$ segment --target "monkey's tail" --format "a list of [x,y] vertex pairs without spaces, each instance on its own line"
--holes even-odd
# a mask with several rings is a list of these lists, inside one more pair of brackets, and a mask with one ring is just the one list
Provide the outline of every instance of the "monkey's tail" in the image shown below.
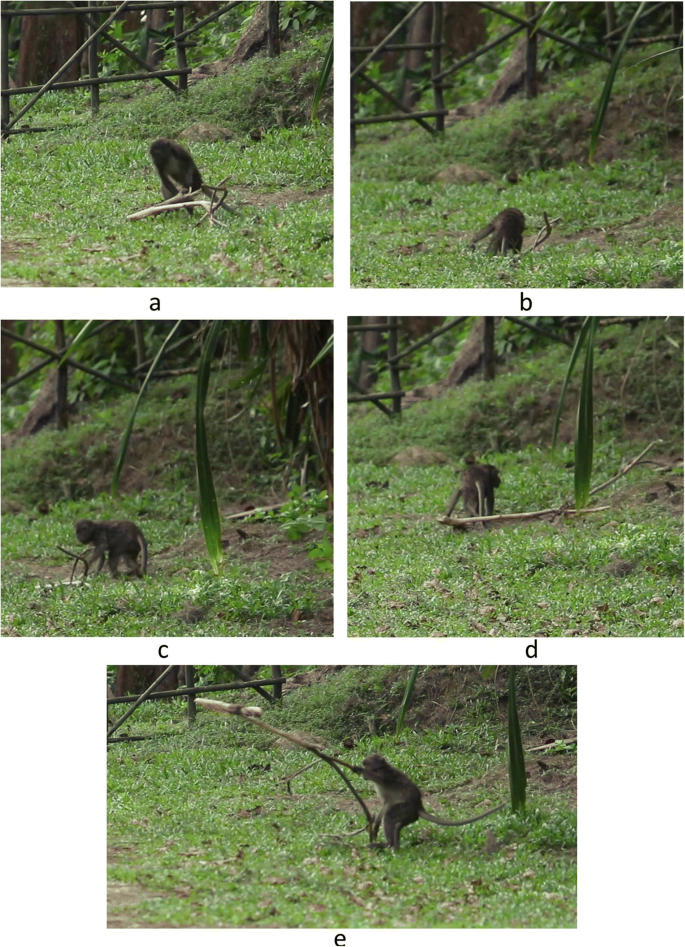
[[457,821],[451,821],[443,820],[430,814],[422,809],[419,812],[419,816],[424,819],[433,823],[445,826],[463,826],[473,823],[489,816],[499,811],[505,807],[507,803],[504,803],[493,809],[468,819]]

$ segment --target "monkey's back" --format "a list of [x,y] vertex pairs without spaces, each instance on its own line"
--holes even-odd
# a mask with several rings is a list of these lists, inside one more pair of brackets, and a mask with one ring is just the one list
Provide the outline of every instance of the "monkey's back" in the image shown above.
[[183,186],[195,191],[201,188],[203,184],[201,175],[190,153],[182,146],[168,138],[159,138],[154,140],[150,146],[149,152],[155,166],[160,174],[164,173]]
[[495,255],[501,251],[504,256],[510,248],[520,253],[522,246],[522,235],[525,228],[525,218],[521,211],[516,208],[507,208],[498,214],[494,221],[494,232],[488,247],[488,252]]
[[484,228],[472,238],[471,245],[472,249],[477,242],[492,233],[487,249],[488,254],[496,255],[501,252],[504,256],[510,248],[520,253],[522,246],[522,237],[525,226],[525,218],[522,212],[516,208],[507,208],[502,211]]

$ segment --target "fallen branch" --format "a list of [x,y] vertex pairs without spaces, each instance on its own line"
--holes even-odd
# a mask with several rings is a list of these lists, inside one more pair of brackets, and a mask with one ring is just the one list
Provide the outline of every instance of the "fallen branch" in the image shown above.
[[[442,525],[447,525],[462,529],[466,529],[472,523],[484,522],[488,523],[495,522],[503,522],[507,520],[524,520],[540,518],[547,516],[574,515],[582,515],[607,510],[609,506],[587,508],[580,510],[562,507],[524,513],[504,514],[482,517],[456,518],[442,516],[437,521]],[[651,443],[633,460],[627,464],[614,476],[591,490],[590,496],[597,494],[623,477],[634,467],[639,464],[648,452],[662,441],[658,440]]]
[[631,462],[623,467],[619,473],[590,491],[590,495],[593,495],[605,489],[612,484],[625,475],[635,466],[642,461],[642,458],[657,444],[662,442],[658,440],[649,444],[647,448],[641,453]]
[[532,246],[522,254],[534,252],[535,250],[551,236],[553,226],[562,220],[561,216],[550,221],[546,212],[543,212],[543,216],[546,224],[540,229],[536,237]]
[[[172,211],[187,209],[198,207],[206,212],[195,226],[200,225],[207,217],[213,225],[228,226],[215,219],[215,212],[220,208],[235,216],[239,216],[237,211],[224,203],[229,191],[223,186],[227,178],[218,185],[214,186],[205,185],[201,188],[189,193],[180,192],[161,202],[127,216],[127,220],[134,221]],[[209,200],[200,200],[196,199],[202,194],[208,195]]]
[[89,566],[89,564],[85,554],[76,554],[57,544],[57,548],[68,556],[75,560],[73,564],[72,571],[70,578],[70,584],[72,584],[76,567],[78,561],[82,561],[84,564],[84,571],[83,580],[87,577]]
[[566,516],[580,516],[607,510],[609,506],[587,508],[579,510],[562,507],[522,513],[501,514],[481,517],[458,518],[442,516],[438,520],[439,525],[447,525],[465,529],[473,523],[500,523],[510,520],[529,520],[547,517]]
[[526,747],[525,753],[540,752],[552,749],[561,745],[568,746],[578,745],[578,737],[572,738],[557,738],[554,742],[533,747]]
[[284,731],[278,729],[258,719],[262,713],[261,708],[257,707],[233,704],[228,704],[224,702],[208,699],[196,698],[196,705],[215,712],[240,716],[252,723],[313,753],[332,767],[346,784],[361,807],[367,820],[370,839],[373,826],[373,818],[363,800],[344,773],[337,767],[341,766],[346,767],[354,772],[358,772],[358,768],[336,757],[328,755],[312,744]]

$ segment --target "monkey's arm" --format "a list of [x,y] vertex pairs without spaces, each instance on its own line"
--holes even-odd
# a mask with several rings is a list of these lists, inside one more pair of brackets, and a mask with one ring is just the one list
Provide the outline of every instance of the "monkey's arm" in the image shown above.
[[179,193],[187,192],[191,189],[186,185],[177,180],[166,172],[163,168],[158,168],[158,171],[163,191],[168,192],[168,196],[173,196]]
[[489,816],[499,811],[505,807],[507,803],[503,803],[497,807],[481,814],[465,820],[455,821],[451,821],[443,820],[428,813],[423,808],[419,812],[419,817],[436,824],[447,826],[463,826],[473,823]]

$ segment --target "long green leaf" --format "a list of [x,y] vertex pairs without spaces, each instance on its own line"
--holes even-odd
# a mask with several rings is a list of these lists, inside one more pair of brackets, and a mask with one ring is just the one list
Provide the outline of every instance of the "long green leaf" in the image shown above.
[[223,561],[223,548],[221,542],[221,526],[218,507],[209,458],[208,444],[204,413],[207,396],[212,359],[216,345],[224,327],[222,320],[212,321],[201,354],[198,370],[196,405],[196,467],[198,487],[200,516],[211,566],[214,574],[218,574]]
[[592,162],[610,99],[613,85],[626,45],[646,4],[644,1],[638,7],[630,23],[624,33],[610,65],[604,87],[600,96],[591,134],[588,157],[590,162]]
[[588,504],[592,470],[593,452],[593,358],[596,321],[595,317],[588,317],[587,347],[579,400],[576,431],[574,475],[576,508],[582,509]]
[[552,447],[555,447],[558,434],[558,430],[568,388],[574,367],[582,349],[588,330],[587,318],[577,336],[575,342],[563,381],[562,388],[559,398],[553,428]]
[[69,356],[69,354],[77,345],[81,340],[88,337],[92,329],[96,324],[96,320],[87,320],[75,338],[68,344],[62,357],[57,364],[58,368],[62,366]]
[[333,351],[334,339],[334,335],[332,332],[331,335],[310,364],[310,369],[314,367]]
[[325,91],[330,75],[333,63],[334,45],[332,39],[325,56],[322,68],[318,80],[313,99],[311,111],[311,120],[316,119],[319,105]]
[[510,791],[513,811],[525,810],[526,790],[526,782],[525,761],[522,744],[519,721],[517,712],[515,667],[510,665],[509,672],[508,720]]

